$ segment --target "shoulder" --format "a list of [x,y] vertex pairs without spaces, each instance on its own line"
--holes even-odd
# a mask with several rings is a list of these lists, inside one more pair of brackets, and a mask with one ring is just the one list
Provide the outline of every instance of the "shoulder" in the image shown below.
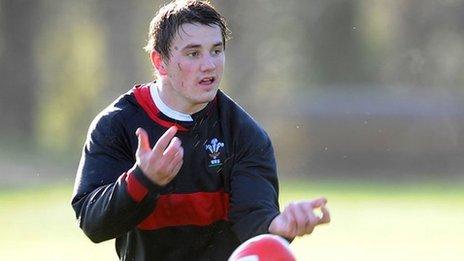
[[220,91],[218,93],[218,101],[221,117],[226,119],[228,126],[231,131],[235,141],[244,144],[254,144],[254,146],[261,144],[264,145],[270,145],[270,139],[267,133],[264,129],[250,114],[231,98],[224,93]]
[[103,135],[106,137],[100,137],[103,138],[110,139],[115,136],[124,129],[127,124],[134,118],[134,116],[140,113],[140,109],[135,100],[133,96],[133,91],[131,90],[126,93],[120,96],[114,101],[95,116],[89,127],[89,135],[96,135],[100,136]]
[[220,109],[222,115],[228,115],[227,119],[234,124],[241,126],[239,127],[244,127],[257,130],[255,131],[264,131],[258,122],[244,109],[236,102],[231,98],[221,91],[218,91],[218,102]]

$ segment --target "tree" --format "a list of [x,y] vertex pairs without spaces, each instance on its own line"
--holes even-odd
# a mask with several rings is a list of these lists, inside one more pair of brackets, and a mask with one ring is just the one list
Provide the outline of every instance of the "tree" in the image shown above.
[[2,0],[0,3],[0,31],[1,35],[0,52],[0,59],[3,61],[0,64],[0,81],[1,85],[0,106],[0,122],[2,135],[6,135],[11,138],[12,135],[17,138],[23,138],[30,139],[33,133],[34,128],[35,90],[37,83],[37,73],[34,56],[34,41],[41,23],[39,13],[40,1],[14,0]]

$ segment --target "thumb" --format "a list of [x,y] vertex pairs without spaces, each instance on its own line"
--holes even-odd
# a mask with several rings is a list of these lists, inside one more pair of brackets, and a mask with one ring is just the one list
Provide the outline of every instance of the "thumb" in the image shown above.
[[330,214],[328,210],[325,206],[323,206],[321,207],[322,217],[319,219],[318,224],[325,224],[330,222],[331,221]]
[[146,151],[151,150],[149,142],[149,140],[147,132],[142,128],[138,128],[135,134],[137,135],[138,139],[138,144],[137,153],[143,152]]

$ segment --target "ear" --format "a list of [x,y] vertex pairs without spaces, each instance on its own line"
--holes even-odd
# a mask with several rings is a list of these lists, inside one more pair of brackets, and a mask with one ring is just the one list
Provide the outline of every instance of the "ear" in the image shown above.
[[166,66],[161,55],[161,54],[156,51],[152,51],[150,54],[150,57],[153,67],[158,71],[159,75],[163,76],[167,74]]

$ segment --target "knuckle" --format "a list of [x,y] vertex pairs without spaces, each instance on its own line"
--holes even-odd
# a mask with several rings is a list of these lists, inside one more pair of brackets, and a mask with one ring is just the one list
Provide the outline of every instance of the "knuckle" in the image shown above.
[[314,227],[309,227],[311,228],[307,229],[305,234],[310,234],[314,231]]
[[162,165],[161,165],[156,169],[156,173],[158,173],[158,175],[162,177],[165,176],[166,176],[166,167]]
[[299,217],[297,221],[299,226],[304,227],[308,222],[306,218],[304,217]]
[[289,217],[288,221],[290,225],[290,226],[295,227],[297,226],[297,222],[295,218],[292,216],[290,217]]
[[292,202],[288,204],[287,204],[286,208],[290,210],[294,210],[295,206],[295,204],[296,203]]
[[181,144],[181,142],[179,138],[178,137],[174,137],[172,140],[173,146],[179,147]]
[[183,156],[183,151],[182,150],[178,150],[176,153],[176,157],[178,158],[182,158]]
[[289,221],[292,219],[293,219],[293,217],[288,208],[284,208],[286,209],[281,213],[284,218]]
[[291,237],[295,237],[298,236],[299,233],[298,233],[297,229],[293,229],[293,231],[291,233]]
[[324,218],[322,219],[322,223],[330,223],[331,222],[331,218],[329,217]]
[[313,221],[312,219],[310,223],[311,227],[313,227],[313,228],[319,224],[319,221],[315,219],[313,219]]

